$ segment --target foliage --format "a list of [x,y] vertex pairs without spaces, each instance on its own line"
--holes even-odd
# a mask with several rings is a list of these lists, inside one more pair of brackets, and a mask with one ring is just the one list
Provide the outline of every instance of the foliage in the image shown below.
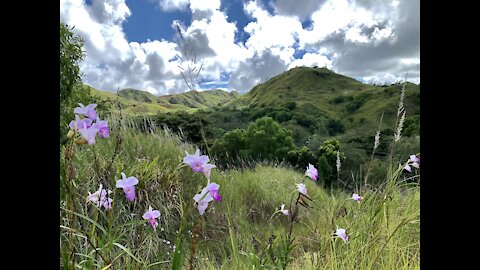
[[73,27],[71,28],[67,25],[60,21],[60,100],[63,101],[68,99],[72,92],[74,85],[81,82],[81,74],[79,68],[79,64],[83,59],[85,55],[82,49],[84,41],[80,36],[73,34]]
[[[319,147],[317,154],[318,162],[319,178],[324,180],[325,187],[331,187],[332,183],[337,179],[337,170],[336,166],[337,160],[337,152],[340,151],[340,142],[335,139],[330,139],[325,141],[324,141],[323,145]],[[339,155],[341,164],[345,161],[346,157],[345,154],[340,152]]]
[[212,148],[212,154],[216,156],[218,161],[221,165],[236,164],[243,159],[266,160],[281,160],[286,159],[288,152],[295,148],[291,131],[286,129],[269,117],[264,117],[257,120],[249,126],[247,130],[238,129],[228,132],[220,139],[216,140]]
[[[199,114],[190,114],[186,112],[182,111],[166,113],[158,113],[154,119],[155,124],[160,127],[166,126],[175,133],[181,134],[185,139],[197,145],[201,144],[205,145],[205,140],[208,138],[212,138],[213,134],[211,129],[211,125],[208,119],[206,119],[203,115]],[[138,120],[142,120],[142,116],[136,119]]]
[[292,150],[288,152],[287,159],[291,165],[299,168],[302,169],[306,168],[310,162],[311,163],[314,164],[315,157],[308,147],[304,146],[300,147],[296,147]]
[[90,88],[84,86],[81,82],[81,74],[78,66],[80,61],[82,61],[85,55],[82,49],[83,45],[83,40],[80,36],[76,35],[71,31],[74,30],[60,21],[60,144],[64,145],[67,140],[66,136],[68,129],[68,124],[75,119],[73,109],[78,106],[78,103],[86,104],[93,103],[97,104],[97,111],[105,117],[110,107],[107,103],[103,102],[92,95]]
[[[375,269],[414,269],[419,266],[419,217],[419,186],[414,183],[408,186],[402,183],[402,174],[383,174],[385,181],[377,188],[361,188],[357,190],[333,190],[328,193],[312,181],[304,181],[312,201],[310,210],[299,212],[300,222],[293,222],[294,238],[290,244],[284,234],[289,222],[288,217],[281,214],[272,215],[282,203],[288,204],[296,194],[295,183],[302,182],[305,177],[302,172],[298,172],[278,164],[263,165],[257,164],[254,168],[246,170],[212,170],[212,177],[221,187],[222,201],[204,213],[207,221],[200,227],[196,255],[193,262],[195,269],[250,269],[255,266],[265,269]],[[180,221],[192,218],[185,209],[192,206],[191,194],[202,188],[198,183],[205,179],[203,175],[192,175],[190,169],[179,167],[185,151],[193,153],[194,147],[167,131],[158,130],[153,124],[150,133],[138,133],[135,121],[127,124],[127,120],[109,119],[111,126],[111,138],[98,141],[94,148],[85,145],[79,146],[73,157],[75,168],[75,192],[79,197],[72,213],[64,206],[65,200],[60,201],[60,266],[69,269],[74,267],[92,269],[117,268],[136,269],[185,269],[185,260],[178,256],[188,257],[194,223]],[[107,212],[85,202],[83,197],[96,190],[104,180],[113,191],[113,209]],[[130,204],[126,201],[122,190],[113,188],[122,171],[138,178],[138,201]],[[154,231],[141,217],[149,205],[161,212],[158,229]],[[336,225],[346,228],[351,240],[347,245],[332,236]],[[353,191],[360,193],[364,198],[360,204],[348,199]],[[111,174],[105,173],[112,161],[114,169]],[[120,138],[121,144],[116,157],[116,145]],[[414,145],[415,141],[404,139],[405,143]],[[308,149],[301,147],[300,152],[309,153]],[[61,157],[65,156],[66,148],[62,148]],[[70,264],[69,255],[73,260],[75,264]]]
[[343,133],[345,130],[345,128],[341,120],[337,119],[329,119],[327,122],[326,126],[328,131],[330,135],[335,135],[339,133]]
[[408,137],[416,135],[420,135],[420,116],[418,115],[413,115],[413,116],[406,118],[404,123],[403,136]]
[[280,160],[284,159],[289,151],[294,147],[292,135],[292,132],[283,128],[280,124],[276,122],[270,117],[264,117],[257,120],[251,125],[249,127],[246,132],[246,141],[247,153],[254,158],[273,160],[275,159]]
[[221,139],[217,139],[213,145],[211,149],[212,154],[216,157],[218,163],[222,165],[233,164],[238,164],[241,159],[245,157],[245,149],[247,148],[246,139],[246,134],[245,130],[241,129],[235,129],[225,133]]

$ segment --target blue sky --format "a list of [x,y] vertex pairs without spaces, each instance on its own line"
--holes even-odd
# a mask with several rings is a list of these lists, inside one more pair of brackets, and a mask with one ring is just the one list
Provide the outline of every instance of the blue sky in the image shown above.
[[[113,91],[129,87],[143,90],[159,95],[188,91],[192,87],[200,91],[218,88],[230,91],[235,90],[243,93],[249,91],[253,86],[296,66],[321,66],[368,83],[389,83],[400,81],[408,72],[408,81],[420,83],[419,36],[419,2],[414,0],[364,0],[360,1],[338,0],[119,0],[61,0],[60,11],[61,20],[76,27],[74,31],[85,40],[86,59],[80,64],[84,82],[100,90]],[[184,61],[193,58],[178,47],[174,22],[180,22],[180,26],[187,45],[196,56],[195,62]],[[197,70],[202,66],[201,72],[186,82],[182,77],[191,66]]]
[[191,13],[187,11],[163,11],[157,6],[145,0],[127,0],[126,3],[133,14],[122,24],[128,41],[145,42],[149,40],[161,39],[172,40],[174,36],[175,32],[171,25],[173,20],[179,20],[187,24],[187,25],[191,23]]

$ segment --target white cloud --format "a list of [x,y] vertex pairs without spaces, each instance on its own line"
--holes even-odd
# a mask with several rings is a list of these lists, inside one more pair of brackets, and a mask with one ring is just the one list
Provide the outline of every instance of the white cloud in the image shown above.
[[301,19],[308,19],[314,11],[318,10],[318,9],[326,0],[276,0],[275,2],[271,2],[276,12],[281,15],[290,16],[296,16]]
[[[248,51],[242,44],[235,43],[235,33],[237,29],[234,23],[228,21],[226,15],[217,9],[219,4],[210,6],[208,17],[191,21],[191,25],[186,29],[184,29],[186,38],[197,52],[199,62],[203,63],[203,68],[201,74],[202,78],[210,80],[220,80],[221,72],[232,72],[238,65],[242,61],[247,58],[252,56],[253,52]],[[195,43],[194,37],[198,36]]]
[[[311,29],[299,32],[300,47],[303,48],[320,43],[330,38],[335,35],[343,33],[346,42],[358,43],[362,44],[373,43],[394,37],[393,29],[397,19],[395,7],[379,3],[379,5],[368,9],[361,5],[362,1],[334,0],[328,0],[316,11],[311,14],[312,25]],[[370,28],[378,29],[373,36],[367,33]],[[388,25],[381,29],[377,27],[384,24],[388,21]]]
[[151,2],[157,2],[161,9],[165,11],[185,10],[187,9],[189,2],[189,0],[148,0]]
[[305,66],[312,67],[316,66],[321,67],[325,67],[331,69],[332,67],[332,60],[328,59],[329,58],[325,55],[321,53],[305,53],[302,58],[298,59],[296,59],[292,62],[290,64],[288,68],[289,69],[296,67]]
[[75,26],[74,31],[85,39],[85,49],[87,57],[80,65],[81,70],[85,75],[84,82],[102,90],[111,91],[128,87],[143,89],[155,94],[167,93],[175,90],[167,87],[180,85],[178,84],[167,84],[165,80],[179,80],[180,76],[176,62],[168,61],[177,55],[176,44],[168,41],[150,41],[142,43],[128,42],[123,31],[122,24],[131,13],[124,1],[113,0],[95,1],[90,7],[80,0],[62,0],[61,5],[61,19],[69,25]]
[[[312,1],[306,0],[269,2],[275,11],[272,15],[255,1],[245,2],[243,11],[253,20],[240,30],[220,9],[220,0],[182,0],[154,1],[164,10],[189,10],[193,13],[191,25],[181,27],[203,66],[200,76],[207,82],[204,87],[209,87],[208,81],[220,82],[224,73],[230,73],[228,89],[244,92],[250,90],[255,84],[260,83],[290,68],[301,65],[327,67],[349,76],[367,80],[388,81],[400,79],[408,72],[411,81],[419,82],[419,4],[413,0],[396,1],[386,0],[368,0],[356,1],[338,0]],[[74,31],[84,38],[87,57],[79,66],[85,75],[84,82],[98,89],[112,91],[128,87],[146,90],[156,95],[182,92],[189,89],[181,78],[175,54],[181,54],[176,42],[154,40],[141,43],[127,41],[122,25],[132,14],[124,0],[95,0],[91,6],[86,5],[83,0],[61,0],[60,11],[62,21],[75,27]],[[250,37],[243,43],[235,43],[235,35],[243,29]],[[303,29],[300,19],[311,18],[311,28]],[[307,51],[301,58],[295,60],[294,55],[299,49]],[[309,8],[299,6],[304,2]]]
[[358,27],[350,27],[345,33],[345,39],[346,41],[350,41],[354,43],[368,43],[369,41],[369,37],[362,33],[362,29]]
[[245,43],[246,47],[250,48],[257,52],[274,47],[285,48],[293,47],[296,42],[295,38],[297,33],[301,31],[302,26],[298,18],[279,15],[272,16],[265,10],[259,6],[256,2],[252,1],[244,5],[245,11],[256,20],[247,24],[243,30],[251,36],[248,39]]
[[260,54],[256,54],[253,56],[240,63],[237,69],[230,75],[229,85],[231,89],[243,93],[248,91],[257,84],[265,81],[277,75],[286,70],[286,63],[278,56],[274,54],[268,49]]
[[207,10],[211,11],[218,10],[220,7],[220,0],[190,0],[190,7],[192,11],[192,12],[199,11],[207,11]]

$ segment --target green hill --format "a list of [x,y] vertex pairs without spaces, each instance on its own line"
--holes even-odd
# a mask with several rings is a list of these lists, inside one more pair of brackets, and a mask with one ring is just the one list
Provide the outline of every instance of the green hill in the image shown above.
[[228,92],[221,90],[214,90],[202,91],[190,90],[192,91],[185,92],[181,94],[167,95],[161,96],[158,98],[171,104],[177,104],[182,105],[188,108],[202,109],[206,109],[215,106],[220,106],[229,101],[241,95],[237,92]]
[[[397,106],[402,85],[380,86],[366,84],[336,73],[325,68],[298,67],[285,72],[263,83],[256,86],[246,94],[229,102],[226,106],[232,108],[247,109],[245,108],[255,109],[278,108],[294,102],[296,107],[291,111],[313,116],[323,116],[344,121],[347,127],[356,128],[360,125],[367,128],[378,127],[380,116],[384,113],[383,123],[389,126],[393,125],[396,119]],[[420,86],[408,82],[405,89],[405,99],[406,117],[419,114]]]
[[[193,112],[199,109],[206,109],[223,104],[239,96],[239,92],[228,92],[221,90],[196,91],[194,90],[179,94],[160,96],[158,97],[148,92],[140,90],[129,88],[121,90],[117,94],[98,90],[86,85],[84,86],[90,88],[92,94],[103,101],[119,103],[124,114],[131,115],[153,115],[159,112],[163,112],[182,111]],[[117,108],[118,106],[113,107]]]

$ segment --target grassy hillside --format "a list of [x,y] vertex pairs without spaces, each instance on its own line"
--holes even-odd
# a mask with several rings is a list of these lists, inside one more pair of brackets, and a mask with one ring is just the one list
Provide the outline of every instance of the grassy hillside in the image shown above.
[[[288,261],[288,269],[418,269],[420,260],[419,185],[415,183],[407,184],[402,173],[396,169],[398,164],[392,164],[392,171],[385,176],[386,181],[378,188],[357,186],[356,190],[338,190],[327,191],[301,173],[279,164],[258,164],[253,170],[212,170],[211,181],[219,184],[222,200],[210,202],[205,214],[200,216],[193,203],[193,196],[205,186],[207,181],[203,173],[195,173],[181,162],[186,152],[193,153],[195,147],[181,141],[177,136],[158,130],[151,133],[141,133],[130,127],[128,122],[110,118],[110,137],[105,139],[98,138],[96,145],[78,145],[68,152],[74,157],[70,161],[62,158],[61,162],[60,243],[60,265],[66,269],[187,269],[191,263],[195,269],[278,269],[284,261]],[[298,195],[296,184],[305,182],[308,194],[313,201],[308,201],[309,209],[301,206],[295,222],[291,224],[288,217],[277,211],[282,203],[292,210]],[[100,183],[105,188],[112,190],[113,208],[107,211],[86,200],[87,195],[97,190]],[[135,202],[127,201],[123,190],[114,186],[123,172],[138,179]],[[142,216],[150,206],[160,211],[159,224],[155,231]],[[347,244],[333,235],[337,226],[346,229],[349,239]],[[283,240],[291,229],[294,246],[288,251]],[[70,163],[75,171],[74,179],[67,179],[67,169]],[[353,191],[365,198],[359,203],[350,199]],[[182,256],[175,268],[176,251]],[[69,183],[73,193],[69,194],[65,188]],[[196,242],[192,245],[192,236],[197,234]],[[65,157],[66,153],[64,148],[60,157]],[[190,256],[195,249],[195,256]]]
[[85,86],[90,88],[94,96],[99,98],[104,101],[117,104],[111,108],[115,114],[120,106],[123,113],[127,115],[153,115],[159,112],[169,112],[180,111],[193,112],[199,109],[207,109],[212,107],[221,105],[238,96],[239,92],[228,92],[221,90],[211,90],[199,92],[194,90],[179,94],[167,95],[158,97],[148,92],[140,90],[129,88],[121,90],[117,94],[98,90],[89,86]]
[[[292,101],[296,103],[296,108],[292,111],[314,116],[324,116],[343,120],[347,128],[354,128],[371,129],[377,127],[382,113],[385,113],[383,121],[386,126],[392,126],[396,118],[396,110],[402,85],[380,86],[365,84],[348,77],[335,73],[325,68],[297,67],[283,73],[255,87],[243,96],[229,102],[224,106],[233,108],[244,109],[248,108],[253,109],[279,107]],[[406,117],[419,114],[420,89],[418,85],[407,83],[405,101]]]
[[192,90],[181,94],[168,95],[161,96],[158,98],[171,104],[179,104],[189,108],[193,108],[204,109],[210,108],[214,106],[221,106],[225,103],[239,96],[239,92],[228,92],[221,90],[212,90],[199,92],[199,91]]

